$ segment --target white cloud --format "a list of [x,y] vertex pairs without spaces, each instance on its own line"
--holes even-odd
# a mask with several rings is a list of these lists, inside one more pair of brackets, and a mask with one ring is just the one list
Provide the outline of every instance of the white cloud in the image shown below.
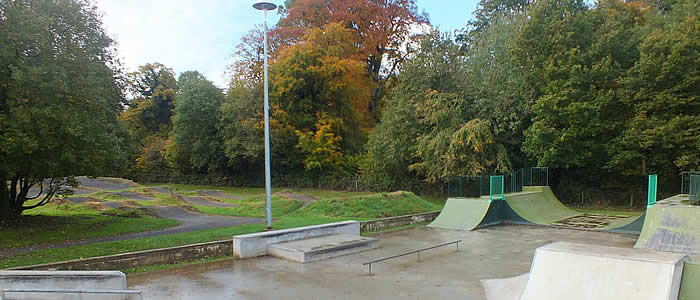
[[[262,23],[262,13],[252,8],[253,1],[242,0],[97,0],[97,5],[104,14],[103,20],[106,30],[118,43],[118,53],[130,72],[147,63],[159,62],[175,70],[176,75],[189,70],[195,70],[202,73],[220,87],[226,87],[228,79],[224,77],[225,71],[231,60],[235,45],[239,43],[241,36],[256,24]],[[270,13],[268,23],[275,24],[278,18],[275,13]]]

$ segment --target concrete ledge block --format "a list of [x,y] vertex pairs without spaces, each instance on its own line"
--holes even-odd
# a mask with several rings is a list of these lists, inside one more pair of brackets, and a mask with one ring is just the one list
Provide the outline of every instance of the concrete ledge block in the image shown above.
[[268,254],[274,256],[302,263],[306,263],[350,254],[368,250],[374,249],[379,247],[379,240],[374,238],[364,237],[356,235],[338,234],[324,236],[275,244],[267,245]]
[[260,256],[267,255],[267,245],[274,244],[334,234],[341,234],[360,235],[360,222],[356,221],[346,221],[340,222],[294,228],[233,236],[233,248],[234,256],[238,258],[250,258]]
[[[126,290],[127,286],[125,273],[117,271],[46,271],[2,270],[0,273],[0,289],[59,289],[82,290]],[[9,299],[76,299],[76,294],[56,294],[34,293],[9,293],[5,296]],[[106,296],[102,295],[99,299],[124,299],[124,297],[116,295],[112,296]],[[84,299],[92,299],[87,294]]]

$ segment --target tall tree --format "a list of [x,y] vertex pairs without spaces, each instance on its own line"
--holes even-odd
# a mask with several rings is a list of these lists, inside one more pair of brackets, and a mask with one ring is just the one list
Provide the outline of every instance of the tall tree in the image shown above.
[[168,137],[172,128],[172,118],[175,106],[175,98],[178,86],[173,70],[159,63],[149,64],[139,67],[138,71],[129,74],[127,88],[132,99],[128,103],[128,108],[120,117],[129,130],[132,137],[138,144],[139,151],[136,155],[136,169],[145,170],[163,169],[168,166],[164,155]]
[[194,71],[189,71],[180,75],[178,82],[179,89],[176,104],[175,114],[173,118],[173,130],[168,154],[171,162],[177,167],[182,170],[188,171],[192,170],[201,173],[220,171],[225,165],[225,161],[222,146],[222,139],[218,130],[220,107],[223,102],[223,95],[220,89],[198,72]]
[[663,17],[666,26],[656,29],[643,40],[640,49],[640,57],[623,82],[624,102],[631,113],[622,133],[614,139],[609,148],[612,157],[610,165],[622,172],[637,174],[648,174],[652,172],[660,172],[668,174],[677,174],[678,170],[693,170],[700,167],[700,82],[700,43],[697,38],[700,34],[700,8],[695,1],[686,1],[676,5],[672,16]]
[[411,25],[427,23],[427,17],[418,14],[415,0],[296,0],[286,4],[283,17],[280,21],[276,32],[280,40],[281,48],[295,44],[300,41],[309,29],[323,27],[330,23],[340,23],[347,28],[352,31],[354,43],[358,46],[365,62],[366,69],[375,85],[372,91],[369,111],[376,118],[378,100],[384,96],[390,79],[394,75],[394,70],[405,58],[407,54],[403,46],[411,36]]
[[340,127],[335,129],[337,134],[343,137],[342,147],[345,151],[356,152],[360,150],[364,142],[368,129],[372,127],[373,121],[365,112],[371,98],[371,81],[367,78],[362,61],[357,59],[359,54],[351,36],[351,32],[338,23],[332,23],[321,29],[311,29],[304,39],[303,43],[284,49],[271,69],[271,76],[273,84],[271,92],[274,100],[286,114],[290,125],[300,131],[312,130],[317,122],[318,113],[325,112],[332,119],[341,119]]
[[[97,175],[116,170],[125,163],[124,148],[125,133],[117,120],[123,98],[116,82],[114,54],[110,50],[112,41],[101,27],[100,14],[87,1],[8,0],[0,2],[0,220],[18,216],[25,210],[44,205],[55,195],[63,193],[68,185],[73,184],[73,175]],[[38,187],[38,191],[29,192],[32,187]]]

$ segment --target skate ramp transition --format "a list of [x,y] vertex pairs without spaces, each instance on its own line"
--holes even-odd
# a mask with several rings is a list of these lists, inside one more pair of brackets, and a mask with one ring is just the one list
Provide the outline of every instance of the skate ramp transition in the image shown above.
[[[499,200],[490,201],[488,196],[477,198],[449,198],[439,216],[427,226],[437,228],[459,230],[472,230],[502,223],[548,225],[564,227],[576,227],[576,218],[590,218],[594,216],[576,211],[567,207],[559,201],[548,186],[536,186],[532,187],[524,187],[523,192],[505,194],[505,201]],[[640,233],[645,215],[637,217],[626,217],[609,220],[585,227],[589,229],[604,230],[627,233]],[[571,222],[560,222],[563,220],[574,220]]]
[[678,300],[680,292],[684,265],[689,259],[687,255],[642,249],[620,248],[560,242],[556,242],[536,249],[529,275],[525,274],[514,278],[481,280],[488,300],[604,300],[608,299],[623,300]]
[[662,200],[647,209],[646,217],[642,231],[634,247],[662,251],[674,252],[697,255],[700,255],[700,206],[687,205],[688,195],[678,195],[673,197]]

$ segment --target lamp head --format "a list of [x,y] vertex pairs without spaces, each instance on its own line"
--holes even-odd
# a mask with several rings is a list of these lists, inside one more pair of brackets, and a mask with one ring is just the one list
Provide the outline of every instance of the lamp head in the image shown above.
[[253,6],[255,9],[260,10],[268,11],[273,10],[277,8],[277,5],[273,3],[262,1],[258,2],[256,2]]

